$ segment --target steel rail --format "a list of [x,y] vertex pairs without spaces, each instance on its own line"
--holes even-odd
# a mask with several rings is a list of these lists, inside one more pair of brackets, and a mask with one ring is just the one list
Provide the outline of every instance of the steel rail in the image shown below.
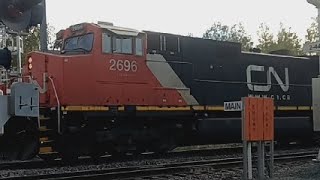
[[[156,175],[167,174],[174,174],[183,171],[189,170],[195,168],[207,167],[211,167],[219,169],[224,168],[240,167],[243,164],[242,157],[238,157],[236,158],[229,158],[209,160],[194,161],[190,161],[186,162],[165,164],[150,166],[141,166],[127,167],[106,169],[96,170],[88,170],[84,171],[53,174],[39,175],[18,177],[6,178],[2,179],[113,179],[126,178],[147,177],[151,177]],[[316,151],[310,151],[306,152],[293,153],[287,154],[275,155],[275,161],[281,162],[282,161],[293,161],[305,159],[311,159],[316,157],[317,153]]]

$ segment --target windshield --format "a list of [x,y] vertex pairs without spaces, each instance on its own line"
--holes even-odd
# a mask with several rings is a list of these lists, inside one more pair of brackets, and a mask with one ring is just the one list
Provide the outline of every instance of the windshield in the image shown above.
[[73,37],[66,39],[64,45],[64,50],[67,51],[76,51],[81,50],[89,52],[92,50],[93,42],[94,37],[92,33],[90,34],[89,34]]

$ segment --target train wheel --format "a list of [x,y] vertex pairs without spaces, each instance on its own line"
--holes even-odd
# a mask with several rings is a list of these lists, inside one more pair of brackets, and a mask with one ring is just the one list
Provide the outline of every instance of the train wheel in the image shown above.
[[12,160],[26,160],[34,158],[38,154],[39,150],[39,136],[37,123],[31,119],[19,118],[16,117],[9,120],[5,127],[5,133],[3,137],[4,141],[1,143],[1,147],[4,147],[3,155],[3,159]]
[[319,146],[320,144],[320,132],[313,132],[313,136],[312,141],[313,139],[313,144]]
[[126,157],[126,152],[121,151],[120,149],[115,146],[114,146],[107,152],[111,155],[112,155],[113,158],[120,159]]
[[80,155],[79,154],[77,151],[78,150],[77,146],[73,146],[72,142],[65,141],[61,146],[60,144],[59,150],[59,154],[60,154],[63,161],[67,163],[73,163],[77,162]]
[[19,154],[19,159],[22,160],[26,160],[30,159],[34,157],[38,154],[39,150],[40,143],[39,142],[39,136],[31,132],[26,132],[19,138],[20,140],[21,146],[21,150]]
[[90,150],[89,155],[93,160],[97,160],[104,155],[105,155],[105,151],[99,149],[99,147],[95,147],[95,148]]
[[63,161],[67,163],[73,163],[77,162],[80,155],[79,154],[77,151],[79,149],[75,146],[72,146],[72,144],[65,143],[61,150],[59,152]]
[[59,135],[59,137],[57,141],[57,150],[61,157],[64,162],[69,163],[73,163],[77,162],[79,157],[83,154],[83,145],[86,144],[85,137],[81,135],[80,129],[77,127],[67,127],[66,131],[61,135]]
[[[7,160],[11,161],[12,160],[18,160],[19,154],[19,149],[17,145],[14,145],[10,143],[1,143],[1,145],[0,146],[3,147],[1,153],[1,159],[3,160]],[[11,140],[13,140],[12,138]]]
[[152,144],[153,150],[156,153],[162,154],[174,149],[176,146],[175,140],[171,137],[167,137],[165,138],[164,138],[154,142],[153,146]]
[[54,160],[58,158],[58,156],[57,158],[58,154],[54,156],[41,154],[38,154],[39,157],[43,160],[47,162],[51,162],[56,161]]

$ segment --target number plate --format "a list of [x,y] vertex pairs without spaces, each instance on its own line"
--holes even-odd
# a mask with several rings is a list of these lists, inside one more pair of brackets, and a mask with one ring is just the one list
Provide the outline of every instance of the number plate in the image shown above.
[[137,72],[138,68],[138,65],[136,61],[123,60],[119,60],[111,59],[109,62],[110,65],[109,70],[112,71],[129,72]]

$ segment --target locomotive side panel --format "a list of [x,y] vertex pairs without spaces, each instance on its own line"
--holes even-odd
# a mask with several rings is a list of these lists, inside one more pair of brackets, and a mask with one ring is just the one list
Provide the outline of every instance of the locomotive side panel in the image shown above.
[[[233,67],[237,67],[241,53],[241,45],[237,43],[227,42],[222,42],[210,40],[200,39],[196,38],[184,37],[182,40],[182,49],[183,59],[188,62],[193,64],[193,82],[191,86],[191,92],[194,97],[198,100],[201,105],[223,105],[224,100],[228,101],[229,96],[226,97],[225,85],[224,80],[225,82],[232,73],[233,75],[233,70],[229,70],[224,67],[226,63],[230,62]],[[231,87],[230,92],[237,90],[242,87],[237,84],[233,87]],[[223,92],[223,98],[220,93],[218,96],[218,92]]]
[[[253,54],[243,54],[241,61],[245,62],[242,67],[243,69],[246,68],[246,74],[241,75],[246,77],[247,81],[247,88],[250,94],[254,95],[265,96],[274,98],[277,105],[292,106],[311,106],[312,94],[311,86],[312,78],[317,77],[318,71],[319,71],[318,60],[307,58],[284,57],[280,56],[275,56],[269,55],[261,56]],[[257,84],[250,85],[248,80],[252,80],[249,81]],[[264,71],[261,70],[263,66]]]
[[[276,106],[311,106],[311,79],[317,76],[318,72],[318,60],[309,58],[260,54],[261,53],[241,53],[241,44],[237,43],[216,41],[197,38],[179,36],[170,34],[148,32],[148,52],[161,54],[186,86],[191,89],[191,93],[201,105],[206,105],[223,106],[224,101],[238,101],[242,97],[247,96],[270,97],[275,99]],[[176,40],[167,41],[168,38]],[[177,46],[176,50],[171,47]]]
[[[204,99],[203,103],[213,105],[223,105],[223,101],[231,101],[240,100],[242,97],[247,96],[270,97],[275,99],[276,106],[311,106],[311,79],[317,76],[318,68],[318,62],[314,60],[306,58],[283,57],[279,56],[257,54],[247,53],[243,53],[238,59],[226,58],[217,58],[216,60],[212,60],[215,64],[212,69],[213,73],[208,73],[208,76],[200,79],[196,77],[194,85],[192,88],[196,98]],[[204,64],[208,70],[212,64]]]

